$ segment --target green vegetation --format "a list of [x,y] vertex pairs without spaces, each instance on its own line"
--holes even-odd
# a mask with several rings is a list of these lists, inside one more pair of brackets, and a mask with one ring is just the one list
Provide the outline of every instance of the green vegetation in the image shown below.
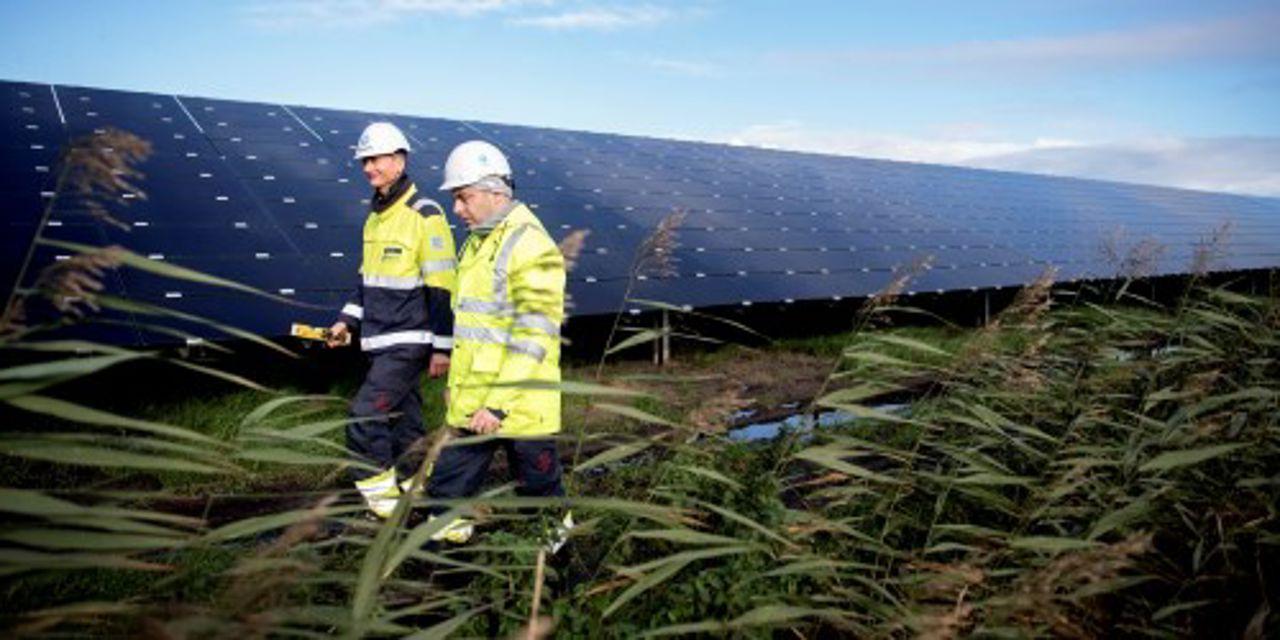
[[[1170,310],[1124,295],[1130,305],[1067,304],[1050,310],[1050,289],[1030,287],[987,327],[969,331],[941,328],[868,329],[896,312],[868,307],[872,321],[834,347],[820,338],[743,351],[730,347],[663,370],[628,362],[603,368],[602,386],[571,387],[571,405],[590,420],[585,446],[569,476],[577,527],[565,555],[553,559],[542,581],[542,608],[564,637],[706,634],[768,636],[783,628],[808,636],[1080,636],[1274,633],[1280,493],[1280,302],[1198,287]],[[52,408],[64,419],[58,432],[7,434],[0,446],[15,460],[160,481],[147,491],[59,490],[35,483],[7,489],[0,505],[12,518],[3,529],[7,626],[14,630],[134,633],[148,624],[195,633],[399,635],[419,632],[506,636],[527,625],[539,546],[553,505],[514,498],[505,484],[460,507],[481,514],[483,535],[470,546],[439,549],[421,545],[429,527],[404,503],[399,526],[367,523],[331,461],[343,421],[340,401],[251,391],[145,410],[137,424],[33,402],[16,381],[99,369],[91,356],[4,369],[7,401],[36,413]],[[817,405],[864,416],[844,426],[747,444],[726,440],[724,417],[698,410],[715,400],[700,386],[735,378],[743,357],[770,362],[794,353],[827,357],[829,379]],[[180,498],[273,489],[309,490],[261,508],[192,514],[164,508]],[[884,414],[870,407],[875,399],[908,387],[915,399],[906,413]],[[189,447],[209,435],[219,444]]]
[[[1133,295],[1128,280],[1115,291],[1053,289],[1047,278],[1031,284],[986,326],[972,331],[894,326],[917,315],[893,306],[907,274],[865,304],[846,336],[787,342],[756,350],[729,347],[659,370],[629,362],[574,371],[565,377],[569,500],[519,499],[501,479],[476,498],[447,505],[480,521],[480,534],[469,545],[437,547],[426,542],[445,521],[422,518],[425,497],[403,498],[388,522],[371,522],[340,472],[350,462],[341,447],[344,388],[329,396],[294,395],[165,353],[42,337],[42,328],[7,327],[0,341],[0,399],[13,417],[0,438],[8,480],[0,492],[0,573],[5,576],[0,622],[7,635],[93,635],[182,637],[471,636],[654,637],[701,634],[741,637],[1268,637],[1280,631],[1280,385],[1280,295],[1253,297],[1194,282],[1170,308]],[[137,412],[98,409],[58,393],[73,381],[92,381],[144,357],[246,389],[227,397],[150,407],[140,391]],[[83,279],[104,267],[124,265],[180,278],[207,278],[112,247],[58,263],[26,297],[47,297],[60,308],[87,295]],[[741,443],[726,437],[729,416],[739,408],[785,405],[807,413],[838,409],[855,417],[841,427],[793,430],[771,441]],[[549,559],[541,550],[552,522],[568,505],[578,523],[565,550]],[[166,320],[168,312],[100,295],[97,304]],[[469,438],[436,432],[426,456]],[[877,409],[885,398],[909,398],[905,412]],[[440,416],[438,387],[428,388],[428,416]]]

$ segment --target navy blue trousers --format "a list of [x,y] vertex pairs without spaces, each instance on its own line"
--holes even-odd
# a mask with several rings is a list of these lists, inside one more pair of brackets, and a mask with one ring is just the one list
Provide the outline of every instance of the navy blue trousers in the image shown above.
[[[480,490],[494,454],[501,448],[505,450],[512,477],[517,481],[516,493],[521,496],[548,497],[565,495],[562,483],[562,470],[554,439],[527,439],[498,438],[474,444],[445,447],[437,460],[427,487],[427,493],[431,498],[450,499],[475,496]],[[437,514],[447,511],[447,507],[436,507],[431,510]]]
[[[346,446],[356,459],[383,469],[395,466],[403,479],[416,473],[422,458],[422,451],[406,456],[410,449],[423,435],[421,378],[431,354],[430,345],[406,345],[372,353],[369,358],[369,367],[363,382],[350,406],[350,417],[367,419],[346,426]],[[354,480],[361,480],[374,474],[370,471],[353,467],[351,473]]]

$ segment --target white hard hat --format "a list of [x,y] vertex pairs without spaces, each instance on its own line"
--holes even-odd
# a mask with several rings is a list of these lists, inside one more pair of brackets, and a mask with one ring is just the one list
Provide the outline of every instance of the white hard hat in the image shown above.
[[411,146],[402,131],[392,123],[386,122],[374,122],[366,127],[360,137],[355,150],[354,158],[358,160],[374,156],[389,154],[399,151],[411,152]]
[[495,145],[479,140],[471,140],[458,145],[448,156],[444,169],[444,180],[440,187],[440,191],[449,191],[474,184],[489,176],[498,176],[509,179],[512,173],[507,158]]

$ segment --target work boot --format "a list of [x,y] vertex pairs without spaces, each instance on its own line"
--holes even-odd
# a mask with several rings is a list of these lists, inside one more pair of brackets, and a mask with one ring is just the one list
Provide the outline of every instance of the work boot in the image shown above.
[[413,484],[414,478],[410,477],[400,482],[399,487],[400,493],[406,495],[411,495],[411,497],[421,497],[425,492],[425,486],[421,485],[414,487]]
[[544,548],[550,555],[554,555],[568,542],[570,531],[576,526],[571,512],[567,512],[561,522],[556,524],[553,531],[550,534]]
[[408,495],[409,493],[414,497],[418,497],[425,494],[426,486],[430,481],[434,468],[434,464],[428,463],[423,476],[422,484],[415,489],[411,491],[415,475],[411,475],[402,480],[399,485],[401,493]]
[[[437,542],[442,541],[454,544],[464,544],[470,540],[474,533],[474,524],[470,519],[459,517],[454,519],[442,528],[431,535],[430,539]],[[434,520],[441,516],[431,516],[428,521],[429,522]]]
[[391,516],[401,495],[400,489],[396,482],[396,477],[394,469],[389,469],[365,479],[354,483],[361,494],[370,510],[379,518],[386,519]]

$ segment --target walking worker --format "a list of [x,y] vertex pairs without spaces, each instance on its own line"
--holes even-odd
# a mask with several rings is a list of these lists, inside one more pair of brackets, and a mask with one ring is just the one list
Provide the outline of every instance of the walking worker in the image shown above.
[[[554,437],[561,429],[560,367],[560,326],[564,317],[565,270],[562,252],[529,207],[514,198],[512,172],[507,159],[497,147],[482,141],[468,141],[455,148],[447,158],[441,190],[452,193],[455,214],[470,230],[459,257],[457,295],[454,300],[455,317],[453,362],[447,379],[450,399],[446,419],[447,427],[479,434],[495,434],[498,438],[478,443],[445,447],[435,463],[426,491],[432,499],[471,497],[478,493],[494,452],[503,448],[516,483],[518,496],[563,496],[562,471]],[[463,543],[472,536],[473,522],[460,518],[446,525],[434,538]],[[552,550],[557,550],[573,520],[566,516]],[[436,516],[447,509],[436,507]]]
[[359,345],[370,361],[366,376],[351,405],[350,416],[359,420],[346,427],[346,445],[356,459],[377,466],[377,472],[353,466],[353,480],[372,512],[383,519],[390,516],[400,496],[417,470],[417,457],[409,450],[423,435],[421,379],[425,367],[433,379],[448,374],[453,331],[452,293],[456,286],[455,244],[442,208],[435,201],[421,196],[406,171],[411,146],[402,131],[389,122],[374,122],[364,130],[354,152],[373,191],[364,228],[360,282],[329,332],[329,347],[342,345],[354,331],[359,333]]

